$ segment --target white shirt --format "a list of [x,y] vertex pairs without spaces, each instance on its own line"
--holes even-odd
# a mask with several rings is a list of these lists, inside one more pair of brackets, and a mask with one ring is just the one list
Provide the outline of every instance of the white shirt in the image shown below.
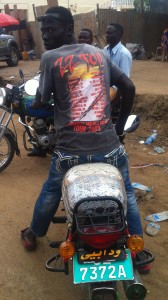
[[116,65],[118,67],[129,77],[130,77],[131,66],[132,62],[132,56],[128,49],[123,45],[122,45],[120,41],[114,48],[110,49],[109,45],[104,48],[104,52],[109,56],[110,56],[112,63]]

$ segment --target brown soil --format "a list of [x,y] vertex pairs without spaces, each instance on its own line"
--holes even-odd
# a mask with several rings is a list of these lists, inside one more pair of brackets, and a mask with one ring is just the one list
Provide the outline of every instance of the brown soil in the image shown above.
[[[80,287],[73,285],[72,274],[71,269],[69,277],[63,274],[48,272],[45,268],[45,261],[56,252],[48,246],[48,240],[58,240],[62,239],[66,231],[66,225],[51,225],[46,237],[39,240],[39,246],[37,251],[33,253],[28,253],[23,249],[20,239],[20,230],[28,226],[31,219],[33,207],[42,185],[48,173],[50,157],[44,158],[28,158],[23,146],[22,139],[22,128],[15,117],[15,123],[17,130],[19,141],[19,145],[21,152],[21,158],[15,157],[10,166],[0,174],[1,197],[0,212],[1,217],[0,220],[1,226],[0,237],[1,245],[0,300],[44,300],[81,299],[80,291]],[[155,260],[152,266],[150,274],[140,276],[148,291],[146,299],[151,300],[167,300],[168,286],[167,280],[168,276],[167,259],[168,248],[167,225],[167,221],[160,222],[161,227],[159,232],[154,238],[145,233],[147,222],[143,219],[150,214],[168,210],[167,197],[168,167],[168,98],[167,77],[168,63],[162,63],[159,61],[134,61],[132,69],[132,79],[136,86],[137,92],[134,108],[135,112],[140,114],[141,118],[141,124],[137,131],[127,136],[125,145],[130,158],[130,171],[132,181],[141,183],[151,188],[153,192],[145,193],[137,190],[137,197],[143,225],[145,242],[146,248],[150,249],[155,256]],[[26,78],[31,78],[39,68],[39,61],[21,61],[18,67],[12,68],[7,67],[5,63],[0,63],[0,73],[3,81],[18,82],[18,69],[22,68]],[[144,140],[150,134],[152,129],[158,130],[158,137],[153,144],[146,146],[138,142]],[[144,168],[132,168],[136,164],[150,164],[152,163],[160,163],[164,166],[151,166]],[[154,150],[154,146],[164,146],[166,152],[162,154],[157,154]],[[121,290],[121,299],[126,299]],[[16,77],[9,80],[10,76]]]

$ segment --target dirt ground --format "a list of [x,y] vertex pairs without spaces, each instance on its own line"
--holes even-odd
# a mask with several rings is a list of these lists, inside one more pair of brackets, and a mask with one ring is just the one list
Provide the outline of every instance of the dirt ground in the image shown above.
[[[24,149],[22,141],[22,128],[15,118],[15,123],[18,135],[21,154],[21,158],[15,157],[10,166],[0,174],[0,189],[1,193],[0,208],[0,294],[0,300],[44,300],[81,299],[80,291],[80,287],[73,284],[72,271],[69,276],[59,273],[54,273],[48,272],[45,268],[45,261],[56,252],[48,246],[48,240],[58,240],[62,239],[66,231],[66,225],[57,225],[51,224],[46,237],[39,240],[39,246],[36,252],[32,253],[28,253],[23,249],[20,239],[20,230],[28,226],[30,222],[35,201],[40,191],[42,184],[48,173],[50,157],[44,158],[30,158]],[[136,96],[134,108],[134,112],[139,114],[141,118],[141,124],[137,131],[127,136],[125,146],[130,158],[130,170],[132,182],[138,182],[151,188],[152,191],[147,193],[136,190],[137,198],[142,220],[146,248],[150,249],[155,256],[155,260],[152,265],[150,274],[141,276],[142,281],[147,288],[148,292],[146,299],[151,300],[167,300],[168,288],[168,267],[167,263],[168,259],[168,248],[167,221],[160,222],[160,232],[154,237],[147,235],[145,231],[148,222],[143,219],[150,214],[168,210],[167,192],[168,172],[168,80],[167,74],[168,70],[168,63],[165,62],[144,60],[145,61],[134,61],[133,64],[131,77],[136,86]],[[39,65],[39,61],[21,61],[18,67],[12,68],[7,67],[5,63],[0,63],[0,75],[4,81],[18,82],[18,69],[22,68],[26,79],[32,77],[38,69]],[[153,144],[147,146],[139,143],[139,141],[144,140],[151,134],[152,129],[158,130],[158,137]],[[158,146],[165,147],[165,153],[159,154],[154,151],[154,146]],[[141,167],[145,164],[162,164],[163,165],[161,166],[155,166]],[[125,299],[121,290],[121,299]],[[137,165],[142,165],[138,169]]]

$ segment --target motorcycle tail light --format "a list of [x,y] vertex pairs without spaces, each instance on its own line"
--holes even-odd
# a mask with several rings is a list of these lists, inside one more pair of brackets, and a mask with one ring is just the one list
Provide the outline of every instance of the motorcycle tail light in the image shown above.
[[135,252],[139,252],[143,250],[144,246],[144,241],[142,237],[138,235],[132,235],[128,238],[127,243],[127,244],[130,250]]
[[81,240],[82,240],[88,245],[97,249],[103,249],[109,247],[113,244],[117,242],[117,240],[121,238],[122,234],[121,232],[117,232],[117,233],[110,234],[106,234],[88,235],[80,235]]
[[75,246],[73,242],[69,241],[64,241],[66,242],[62,242],[59,247],[59,253],[62,258],[66,260],[67,259],[72,258],[74,256],[76,249],[75,251]]

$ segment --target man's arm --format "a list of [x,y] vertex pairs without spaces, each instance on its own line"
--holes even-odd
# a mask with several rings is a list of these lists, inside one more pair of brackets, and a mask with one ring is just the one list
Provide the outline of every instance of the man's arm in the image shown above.
[[35,100],[32,104],[31,107],[37,109],[42,107],[46,107],[47,109],[48,103],[51,99],[51,95],[53,91],[53,82],[51,66],[50,60],[50,56],[49,52],[45,52],[42,57],[41,59],[40,66],[40,73],[39,86],[36,93]]
[[122,97],[120,111],[119,117],[116,126],[116,131],[118,135],[123,135],[124,131],[124,127],[128,117],[131,113],[134,99],[135,93],[135,87],[131,80],[124,74],[122,74],[118,79],[115,84],[122,94]]
[[130,76],[130,74],[132,62],[132,57],[130,53],[122,53],[120,57],[119,67],[129,78]]

